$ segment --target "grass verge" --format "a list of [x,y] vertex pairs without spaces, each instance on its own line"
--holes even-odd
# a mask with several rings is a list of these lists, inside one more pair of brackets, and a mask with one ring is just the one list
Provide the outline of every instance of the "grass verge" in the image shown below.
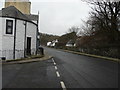
[[68,50],[60,49],[58,50],[63,50],[63,51],[75,54],[87,56],[92,57],[104,59],[113,61],[120,62],[120,59],[116,58],[107,57],[103,56],[96,55],[83,53],[79,52],[72,51]]

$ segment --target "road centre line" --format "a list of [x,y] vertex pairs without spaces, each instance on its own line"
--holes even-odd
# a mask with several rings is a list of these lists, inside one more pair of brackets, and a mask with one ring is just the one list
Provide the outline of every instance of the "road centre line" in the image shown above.
[[[62,90],[67,90],[65,85],[63,81],[60,81],[61,87],[64,89]],[[52,59],[52,60],[55,66],[55,70],[57,70],[58,69],[55,62],[53,58]],[[58,71],[56,71],[57,77],[60,77],[60,75]]]
[[56,64],[53,58],[52,59],[52,60],[54,64],[55,66]]
[[54,64],[55,65],[56,65],[55,61]]
[[53,58],[52,57],[52,61],[55,62]]
[[56,71],[57,77],[60,77],[60,75],[58,71]]
[[55,68],[56,71],[58,69],[56,65]]
[[62,88],[64,89],[62,90],[67,90],[65,85],[63,81],[60,82]]

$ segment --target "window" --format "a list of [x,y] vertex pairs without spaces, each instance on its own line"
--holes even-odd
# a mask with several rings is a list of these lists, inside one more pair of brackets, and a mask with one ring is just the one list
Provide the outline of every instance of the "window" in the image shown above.
[[13,20],[6,20],[6,34],[13,34]]

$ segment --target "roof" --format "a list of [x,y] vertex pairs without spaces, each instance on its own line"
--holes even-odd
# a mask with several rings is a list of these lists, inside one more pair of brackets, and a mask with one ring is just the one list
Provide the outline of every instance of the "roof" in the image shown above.
[[[39,15],[31,15],[33,14],[28,15],[24,14],[15,7],[14,6],[10,6],[6,8],[4,8],[1,10],[0,11],[0,17],[6,17],[15,18],[23,20],[32,22],[33,24],[34,22],[32,21],[38,21],[39,19]],[[37,23],[35,23],[35,24],[36,24]]]
[[66,43],[69,44],[74,44],[76,42],[72,40],[70,40]]
[[30,20],[35,21],[36,21],[40,18],[38,17],[40,16],[31,14],[29,15],[25,14],[27,18],[28,17]]
[[3,8],[0,12],[0,16],[5,17],[9,17],[21,19],[31,21],[28,17],[21,12],[16,8],[13,6],[9,6],[11,7]]

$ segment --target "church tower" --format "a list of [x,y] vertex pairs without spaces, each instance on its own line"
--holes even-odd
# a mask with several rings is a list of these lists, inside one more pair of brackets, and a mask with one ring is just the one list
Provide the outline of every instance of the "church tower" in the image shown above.
[[24,14],[29,14],[27,15],[31,14],[31,2],[28,0],[5,0],[5,8],[10,6],[14,6],[15,7]]

